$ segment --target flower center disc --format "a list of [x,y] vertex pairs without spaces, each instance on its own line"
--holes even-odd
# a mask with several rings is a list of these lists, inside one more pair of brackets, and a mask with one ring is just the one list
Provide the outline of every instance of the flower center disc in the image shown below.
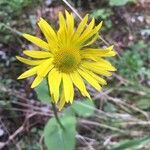
[[77,69],[78,66],[81,60],[81,58],[79,52],[80,51],[72,51],[66,50],[68,51],[60,51],[56,52],[56,54],[54,56],[54,64],[56,68],[61,71],[67,73],[74,71],[76,69]]

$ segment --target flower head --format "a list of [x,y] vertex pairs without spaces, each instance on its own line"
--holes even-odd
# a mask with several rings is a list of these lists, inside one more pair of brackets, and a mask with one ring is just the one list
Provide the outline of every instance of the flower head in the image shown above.
[[[106,84],[106,81],[101,77],[106,76],[111,76],[113,71],[117,70],[107,61],[103,58],[110,57],[116,55],[116,52],[114,51],[112,46],[105,48],[92,48],[88,46],[92,44],[97,40],[99,35],[98,33],[102,25],[101,21],[96,27],[94,17],[91,21],[87,26],[88,19],[88,15],[85,16],[76,29],[74,23],[74,18],[72,14],[65,11],[65,18],[61,12],[59,14],[59,28],[56,32],[45,20],[41,18],[38,23],[38,25],[44,35],[46,39],[46,42],[37,37],[28,34],[24,34],[22,36],[42,49],[40,50],[24,50],[23,53],[34,59],[28,59],[21,57],[17,56],[18,60],[33,67],[22,74],[17,79],[23,79],[35,75],[35,78],[31,86],[33,88],[39,85],[44,78],[48,78],[49,90],[54,102],[59,104],[59,109],[63,108],[65,103],[72,103],[74,98],[74,85],[78,88],[82,95],[91,98],[87,90],[84,82],[87,82],[97,90],[99,91],[101,90],[101,86]],[[60,91],[60,86],[63,88]]]

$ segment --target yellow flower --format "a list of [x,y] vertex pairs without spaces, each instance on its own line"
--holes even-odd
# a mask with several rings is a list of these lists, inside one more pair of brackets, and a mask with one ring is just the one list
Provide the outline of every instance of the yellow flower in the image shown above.
[[[65,103],[72,103],[74,98],[74,86],[76,86],[79,90],[83,96],[90,98],[90,96],[86,89],[84,81],[86,81],[97,90],[99,91],[101,90],[101,86],[106,84],[106,81],[102,78],[97,75],[106,76],[112,76],[112,71],[116,70],[111,64],[103,58],[108,57],[115,56],[116,52],[113,50],[113,46],[106,48],[92,48],[88,46],[92,44],[96,41],[98,37],[98,33],[102,25],[101,21],[96,27],[94,17],[91,21],[87,26],[88,19],[88,15],[85,16],[76,29],[75,28],[74,18],[72,14],[65,11],[66,19],[60,11],[59,16],[59,28],[57,32],[42,18],[39,20],[38,25],[45,37],[47,42],[44,41],[37,37],[28,34],[24,34],[22,36],[42,49],[40,50],[24,50],[23,53],[27,56],[34,58],[34,60],[28,59],[21,57],[17,56],[17,59],[22,62],[33,67],[22,74],[17,79],[21,79],[29,77],[34,75],[36,76],[31,86],[33,88],[39,85],[44,78],[48,78],[49,89],[54,103],[59,102],[59,109],[62,109]],[[62,90],[60,90],[60,85],[61,87]]]

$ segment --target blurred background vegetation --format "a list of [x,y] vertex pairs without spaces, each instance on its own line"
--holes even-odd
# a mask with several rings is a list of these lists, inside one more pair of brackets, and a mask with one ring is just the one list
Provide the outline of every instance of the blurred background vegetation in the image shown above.
[[[76,146],[76,150],[110,150],[135,150],[139,149],[144,150],[150,150],[150,77],[150,2],[146,0],[71,0],[67,0],[83,17],[87,12],[90,16],[95,18],[97,23],[103,19],[104,23],[101,33],[110,44],[114,44],[119,56],[111,60],[118,70],[112,77],[108,79],[108,84],[100,94],[89,87],[90,92],[93,97],[94,103],[89,104],[93,111],[85,106],[73,106],[77,114],[79,122],[77,127]],[[40,99],[47,99],[47,95],[40,89],[41,93],[43,93],[42,98],[30,89],[31,80],[16,81],[16,79],[25,69],[25,65],[23,65],[16,60],[15,56],[21,54],[23,49],[28,48],[32,48],[33,45],[24,40],[19,34],[24,32],[42,36],[36,24],[36,22],[41,16],[51,23],[52,26],[57,27],[57,13],[66,9],[72,11],[62,1],[56,0],[0,0],[0,149],[9,150],[41,150],[46,149],[43,139],[43,129],[49,117],[53,115],[50,104],[41,102]],[[82,99],[77,92],[77,99]],[[103,42],[98,45],[105,45]],[[78,22],[79,20],[76,16]]]

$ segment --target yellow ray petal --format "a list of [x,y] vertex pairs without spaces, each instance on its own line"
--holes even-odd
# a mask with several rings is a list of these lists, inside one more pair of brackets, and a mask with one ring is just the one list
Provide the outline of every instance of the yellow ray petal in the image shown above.
[[57,32],[59,44],[59,49],[65,49],[67,41],[66,38],[66,32],[65,34],[63,30],[60,30]]
[[88,60],[96,61],[92,63],[98,63],[96,64],[103,68],[106,68],[110,71],[116,71],[116,68],[114,66],[113,67],[109,61],[105,60],[101,57],[96,56],[96,55],[87,54],[83,55],[85,54],[81,55],[81,57],[83,61]]
[[95,29],[93,29],[91,34],[90,35],[90,36],[96,34],[98,31],[99,33],[100,28],[101,29],[103,22],[102,20],[98,25],[93,28]]
[[84,54],[86,55],[81,55],[82,61],[88,60],[89,62],[89,60],[96,61],[96,62],[99,61],[100,58],[92,55]]
[[98,24],[95,28],[88,31],[84,34],[84,32],[78,40],[77,43],[81,45],[82,46],[84,46],[84,42],[85,44],[87,40],[88,41],[91,37],[92,39],[92,35],[93,36],[98,33],[98,32],[100,29],[102,25],[102,22],[100,22],[99,25]]
[[17,79],[21,79],[29,77],[37,73],[38,66],[37,66],[35,67],[34,67],[26,71],[20,75]]
[[82,78],[80,76],[78,72],[74,72],[70,74],[72,81],[74,84],[80,91],[83,96],[87,96],[90,100],[92,98],[90,96],[86,89],[85,85]]
[[59,89],[61,81],[61,73],[59,73],[55,68],[51,70],[48,75],[48,81],[50,89],[51,96],[52,94],[55,102],[56,103],[57,103],[59,99],[59,93],[60,93]]
[[83,52],[83,54],[81,51],[82,55],[81,53],[82,58],[90,58],[91,56],[91,58],[95,57],[96,59],[102,57],[111,57],[116,55],[116,52],[113,51],[111,52],[101,54],[103,53],[100,54],[100,53],[95,54],[97,53],[93,54],[95,53],[91,54],[93,53],[90,54],[87,50],[87,53]]
[[102,57],[111,57],[117,55],[117,52],[115,51],[111,51],[109,52]]
[[43,48],[44,49],[49,50],[49,46],[48,43],[47,43],[39,38],[31,35],[29,34],[23,34],[23,37],[27,39],[29,41],[33,43],[39,47]]
[[38,76],[43,77],[43,79],[54,66],[52,63],[53,59],[51,58],[49,59],[48,59],[40,65],[37,71]]
[[83,57],[87,57],[87,55],[90,55],[98,57],[106,57],[115,56],[117,53],[113,50],[113,46],[110,46],[110,47],[103,49],[98,49],[100,48],[96,49],[92,48],[87,48],[83,50],[80,51],[80,52]]
[[[116,71],[116,68],[113,66],[112,66],[110,62],[99,57],[96,57],[95,55],[95,57],[91,55],[85,55],[83,56],[82,54],[82,58],[83,64],[85,63],[90,65],[91,67],[91,65],[96,66],[108,71]],[[95,62],[88,61],[91,60]]]
[[47,60],[39,66],[38,67],[37,72],[37,76],[34,80],[31,86],[31,88],[33,88],[39,85],[43,79],[53,67],[52,63],[52,59],[49,59]]
[[91,85],[97,90],[100,91],[101,90],[101,86],[99,84],[93,77],[88,74],[87,74],[85,70],[78,69],[79,74]]
[[110,52],[110,49],[108,48],[104,49],[100,48],[86,48],[82,50],[80,50],[80,53],[83,55],[89,54],[87,55],[95,55],[100,56],[106,54]]
[[103,69],[103,70],[112,71],[116,71],[116,68],[111,65],[108,61],[101,59],[97,60],[99,61],[93,62],[85,61],[84,60],[83,65],[85,64],[85,65],[90,67],[91,66],[92,66]]
[[97,66],[94,66],[94,63],[92,64],[88,63],[90,62],[85,62],[81,64],[83,65],[81,66],[85,67],[85,68],[90,70],[98,74],[106,76],[110,76],[113,74],[111,73],[105,69]]
[[69,14],[68,11],[65,11],[66,17],[67,28],[68,36],[71,37],[74,32],[74,18],[72,14],[73,13]]
[[93,32],[96,32],[94,33],[98,32],[101,28],[103,24],[103,21],[102,21],[94,28]]
[[48,58],[54,56],[49,52],[47,52],[35,50],[24,50],[23,52],[24,54],[33,58]]
[[39,20],[38,24],[40,28],[47,40],[49,44],[49,46],[51,50],[52,51],[56,50],[58,48],[57,44],[58,46],[58,41],[57,36],[55,32],[51,26],[42,18],[40,18],[40,22]]
[[33,65],[34,66],[35,65],[39,65],[45,61],[46,60],[31,60],[18,56],[16,56],[17,59],[22,62],[29,65]]
[[59,14],[59,29],[57,33],[59,42],[60,43],[59,47],[62,46],[62,47],[66,45],[67,39],[67,31],[66,33],[67,29],[66,22],[64,17],[62,13],[60,11]]
[[81,67],[81,69],[85,71],[86,73],[90,75],[95,79],[102,85],[106,85],[107,84],[105,80],[97,75],[91,71]]
[[63,12],[59,12],[59,30],[64,29],[66,30],[66,22],[64,17],[62,13]]
[[89,40],[85,45],[84,43],[84,46],[88,46],[92,44],[96,41],[99,36],[98,32],[97,34],[93,35],[95,36],[91,38],[93,39]]
[[64,106],[66,102],[65,98],[64,91],[62,91],[61,99],[60,99],[58,107],[59,109],[60,112]]
[[72,47],[73,43],[71,41],[74,31],[74,19],[72,14],[70,14],[66,11],[65,10],[66,17],[67,31],[66,29],[67,33],[67,39],[66,48],[68,48]]
[[72,103],[73,102],[74,92],[72,81],[69,75],[64,73],[62,75],[63,81],[63,85],[64,93],[66,101],[67,102],[71,101],[70,102]]
[[88,13],[82,20],[78,26],[78,27],[76,31],[74,36],[76,36],[74,37],[78,36],[78,38],[84,29],[87,23],[88,19]]
[[106,70],[112,71],[116,71],[117,69],[113,66],[112,65],[110,62],[101,58],[97,61],[97,66],[104,68],[106,68]]
[[89,24],[85,30],[81,35],[78,40],[79,41],[83,40],[87,35],[89,35],[90,32],[91,34],[92,28],[93,28],[95,23],[95,19],[93,17],[92,20]]
[[41,76],[37,76],[32,83],[31,88],[35,88],[37,86],[42,82],[43,78]]
[[57,43],[57,36],[55,32],[51,26],[46,22],[47,21],[42,18],[41,17],[38,23],[39,26],[41,30],[45,36],[48,42],[49,40],[51,43],[51,40],[55,40]]

